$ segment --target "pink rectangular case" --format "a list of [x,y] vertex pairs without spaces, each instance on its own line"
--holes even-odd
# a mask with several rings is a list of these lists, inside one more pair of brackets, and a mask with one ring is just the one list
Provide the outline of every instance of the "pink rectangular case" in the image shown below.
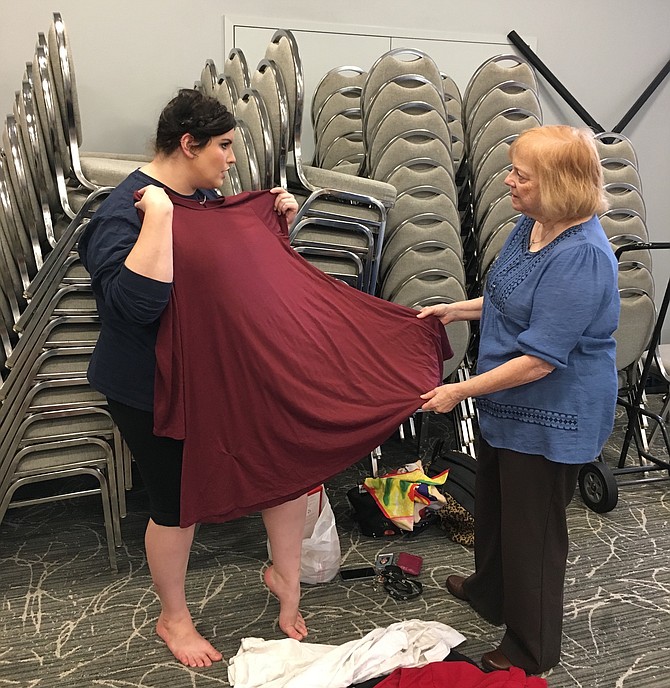
[[399,552],[396,563],[405,573],[413,575],[419,575],[422,567],[422,562],[423,560],[421,556],[415,555],[405,552]]

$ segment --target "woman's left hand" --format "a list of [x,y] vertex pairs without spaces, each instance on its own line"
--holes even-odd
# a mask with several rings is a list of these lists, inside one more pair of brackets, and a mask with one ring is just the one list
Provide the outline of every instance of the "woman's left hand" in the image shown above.
[[420,407],[424,411],[432,411],[440,413],[446,413],[450,411],[459,403],[464,399],[463,395],[459,393],[458,389],[459,385],[457,384],[447,384],[439,386],[419,397],[427,401]]
[[275,211],[280,215],[284,215],[288,225],[290,226],[295,218],[298,210],[298,204],[294,196],[285,189],[281,187],[275,187],[270,190],[270,192],[276,195],[274,206]]

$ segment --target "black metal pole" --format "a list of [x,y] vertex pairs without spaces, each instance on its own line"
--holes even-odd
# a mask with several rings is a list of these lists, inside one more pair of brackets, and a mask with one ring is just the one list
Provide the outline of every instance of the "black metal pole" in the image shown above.
[[652,94],[658,87],[670,72],[670,59],[635,102],[621,120],[616,125],[611,131],[621,133],[625,127],[640,109]]
[[510,41],[533,66],[546,80],[587,125],[597,132],[605,132],[604,128],[589,114],[569,92],[533,51],[521,38],[515,31],[511,31],[507,36]]

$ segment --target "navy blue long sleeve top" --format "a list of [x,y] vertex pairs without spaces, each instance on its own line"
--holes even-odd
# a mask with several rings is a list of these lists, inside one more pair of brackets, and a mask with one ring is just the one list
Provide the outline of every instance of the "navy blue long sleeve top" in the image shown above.
[[[101,321],[101,331],[89,365],[88,379],[92,387],[111,399],[145,411],[153,411],[154,385],[156,361],[155,346],[161,315],[169,301],[172,284],[155,280],[138,274],[127,268],[124,263],[139,235],[141,223],[133,196],[136,191],[150,184],[165,186],[137,169],[112,191],[91,219],[79,242],[78,249],[81,261],[91,275],[92,287]],[[199,191],[195,197],[217,197],[215,192]]]

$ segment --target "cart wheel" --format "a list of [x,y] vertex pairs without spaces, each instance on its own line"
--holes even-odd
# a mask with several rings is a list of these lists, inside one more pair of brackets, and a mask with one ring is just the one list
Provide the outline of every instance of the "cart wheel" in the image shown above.
[[618,487],[614,475],[607,465],[601,461],[584,464],[579,473],[578,479],[581,496],[586,505],[593,511],[599,513],[605,513],[613,510],[618,501]]

